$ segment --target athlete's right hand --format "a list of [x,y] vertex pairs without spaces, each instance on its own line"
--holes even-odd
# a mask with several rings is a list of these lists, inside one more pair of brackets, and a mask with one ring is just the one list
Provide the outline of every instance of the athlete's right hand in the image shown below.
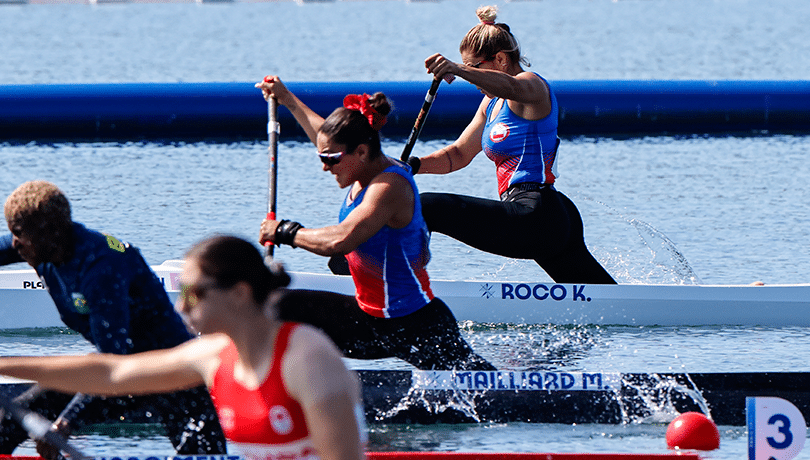
[[255,84],[254,87],[261,89],[264,98],[269,101],[271,97],[276,99],[280,105],[287,106],[292,97],[292,93],[287,89],[278,76],[272,75],[266,75],[262,81]]
[[[36,452],[45,460],[56,460],[60,458],[60,453],[59,449],[46,442],[40,441],[36,441]],[[63,419],[58,419],[52,424],[51,430],[57,433],[59,433],[66,437],[70,435],[71,430],[67,421]]]
[[455,75],[459,72],[459,65],[452,61],[437,53],[425,59],[425,66],[428,74],[433,74],[435,78],[442,78],[449,84],[455,79]]

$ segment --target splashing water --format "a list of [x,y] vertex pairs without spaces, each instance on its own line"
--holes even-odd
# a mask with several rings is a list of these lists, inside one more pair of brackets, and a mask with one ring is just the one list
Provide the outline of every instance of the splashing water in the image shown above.
[[[648,223],[632,218],[627,221],[634,226],[648,248],[652,251],[653,257],[653,262],[658,265],[673,271],[682,280],[682,284],[701,284],[697,274],[693,271],[684,255],[680,252],[672,241],[668,237]],[[655,250],[657,246],[660,250]]]
[[622,423],[666,423],[670,422],[681,413],[687,410],[698,410],[711,418],[711,414],[707,403],[700,390],[687,373],[684,381],[673,375],[649,373],[651,374],[627,374],[622,381],[621,389],[616,391],[615,395],[622,417]]
[[[459,391],[455,390],[439,391],[425,390],[413,385],[408,391],[406,395],[401,398],[393,408],[384,411],[378,410],[374,419],[381,422],[390,421],[402,417],[412,418],[417,417],[425,417],[429,419],[437,417],[443,420],[454,419],[455,421],[482,422],[481,417],[477,414],[475,404],[475,395],[482,392]],[[427,415],[413,415],[424,411]]]
[[580,211],[597,217],[602,231],[609,232],[620,245],[612,248],[593,248],[592,253],[618,281],[624,283],[647,284],[701,284],[700,279],[691,267],[686,257],[670,238],[650,224],[639,219],[627,216],[603,202],[584,196],[578,196],[577,200],[584,203]]

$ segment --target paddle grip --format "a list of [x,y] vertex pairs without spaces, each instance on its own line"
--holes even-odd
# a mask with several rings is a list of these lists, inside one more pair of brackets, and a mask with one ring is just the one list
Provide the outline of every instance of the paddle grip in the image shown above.
[[[267,219],[270,220],[276,220],[276,217],[275,212],[268,212],[266,216]],[[265,243],[265,247],[268,247],[273,246],[273,242],[269,241],[268,241],[266,242]]]

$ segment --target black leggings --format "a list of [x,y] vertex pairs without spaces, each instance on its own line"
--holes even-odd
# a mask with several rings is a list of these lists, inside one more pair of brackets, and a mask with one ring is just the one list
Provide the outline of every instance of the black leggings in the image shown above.
[[[143,416],[146,412],[151,413],[151,420],[161,423],[165,429],[165,433],[179,455],[206,454],[227,454],[226,440],[209,394],[204,386],[194,388],[171,393],[125,397],[85,397],[82,403],[75,405],[65,416],[73,431],[90,424],[109,423],[110,420],[131,420],[133,416]],[[73,396],[59,392],[42,390],[35,386],[15,399],[21,404],[51,420],[56,418],[62,408],[67,406]],[[15,448],[29,437],[28,432],[7,415],[0,425],[0,454],[11,454]]]
[[443,234],[483,251],[511,258],[534,259],[556,283],[617,284],[610,275],[589,252],[584,241],[582,219],[574,203],[552,187],[547,186],[540,190],[532,191],[509,191],[505,201],[499,201],[445,193],[420,193],[423,215],[429,230]]
[[280,319],[306,323],[322,329],[348,358],[361,359],[399,358],[422,370],[497,370],[491,364],[474,352],[460,333],[456,319],[445,303],[436,297],[429,304],[406,316],[394,318],[380,318],[369,315],[362,310],[354,297],[323,291],[291,289],[287,292],[277,305]]

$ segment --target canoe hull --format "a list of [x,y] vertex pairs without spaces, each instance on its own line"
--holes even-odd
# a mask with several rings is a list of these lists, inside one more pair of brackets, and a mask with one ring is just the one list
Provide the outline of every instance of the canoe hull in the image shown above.
[[[758,373],[590,373],[538,371],[489,371],[473,372],[386,370],[358,370],[366,418],[370,424],[500,423],[620,424],[648,421],[658,422],[674,419],[678,414],[691,411],[709,413],[717,425],[746,426],[746,397],[774,396],[790,401],[810,421],[810,373],[792,372]],[[0,391],[10,397],[17,396],[31,384],[3,378],[0,382]],[[136,423],[149,423],[144,414],[132,413],[126,419]]]
[[[742,285],[648,285],[639,284],[605,285],[561,284],[550,282],[435,281],[430,282],[434,294],[448,304],[458,320],[482,323],[614,325],[644,326],[719,325],[760,326],[810,326],[810,284],[758,286]],[[293,287],[334,291],[351,295],[354,291],[350,277],[295,272]]]
[[[482,323],[616,325],[641,326],[727,325],[738,326],[810,326],[810,284],[757,286],[741,285],[714,286],[710,285],[592,285],[537,282],[450,281],[436,280],[431,283],[434,294],[448,304],[458,320]],[[47,327],[62,327],[61,322],[49,297],[32,269],[0,270],[0,329]],[[353,296],[354,287],[350,277],[325,274],[293,273],[293,288],[328,290]],[[180,262],[168,261],[153,267],[174,301],[179,288]]]

